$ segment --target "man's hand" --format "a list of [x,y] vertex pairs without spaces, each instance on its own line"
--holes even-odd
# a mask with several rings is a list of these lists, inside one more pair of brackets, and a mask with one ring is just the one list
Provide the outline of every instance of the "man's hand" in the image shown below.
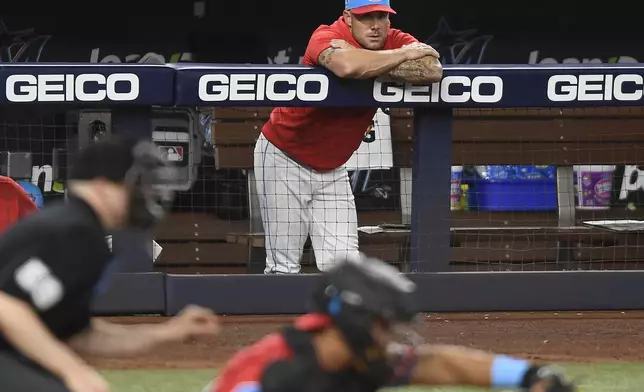
[[202,336],[214,336],[218,334],[220,328],[218,318],[211,310],[193,305],[190,305],[183,309],[178,315],[167,322],[167,331],[171,340],[181,341],[196,338]]
[[440,59],[440,55],[438,51],[437,51],[431,46],[427,44],[420,42],[415,42],[410,44],[404,45],[402,47],[403,49],[414,50],[419,50],[424,51],[426,52],[428,56],[432,56]]
[[356,49],[356,47],[347,42],[347,41],[339,39],[332,39],[330,43],[332,48],[339,49]]
[[87,355],[117,357],[129,357],[145,353],[161,344],[178,342],[202,336],[215,336],[220,331],[217,316],[210,310],[194,306],[188,306],[177,316],[163,323],[136,325],[123,325],[112,323],[99,319],[93,319],[91,328],[67,341],[74,349]]
[[81,368],[63,378],[64,383],[70,392],[109,392],[110,390],[109,386],[103,377],[91,368],[87,367],[88,368]]
[[436,58],[440,58],[440,54],[431,46],[420,42],[416,42],[414,43],[402,46],[401,48],[405,53],[409,61],[410,60],[415,60],[420,59],[424,57],[431,56]]

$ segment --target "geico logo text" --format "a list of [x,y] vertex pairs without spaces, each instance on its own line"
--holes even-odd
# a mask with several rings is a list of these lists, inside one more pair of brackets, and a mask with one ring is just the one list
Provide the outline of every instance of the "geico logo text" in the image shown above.
[[298,100],[308,102],[317,102],[325,100],[328,96],[329,84],[328,76],[321,74],[306,74],[298,76],[291,74],[232,74],[228,75],[220,74],[207,74],[200,77],[198,85],[198,95],[200,100],[209,102],[234,101],[287,101]]
[[503,80],[497,76],[479,76],[471,78],[464,76],[446,76],[440,82],[429,85],[418,85],[406,84],[401,87],[400,85],[378,81],[374,82],[373,96],[376,101],[386,103],[403,102],[414,103],[431,103],[435,102],[458,103],[474,102],[479,103],[495,103],[501,101],[503,94]]
[[140,84],[138,75],[130,73],[115,73],[106,76],[101,74],[82,74],[78,75],[68,74],[45,74],[35,75],[17,74],[8,76],[6,82],[6,97],[9,102],[71,102],[75,101],[92,102],[107,100],[116,101],[131,101],[139,98]]
[[547,95],[550,100],[556,102],[583,101],[608,101],[612,100],[623,101],[634,101],[641,100],[643,96],[643,91],[644,79],[641,75],[635,74],[607,75],[590,74],[588,75],[554,75],[549,78],[547,86]]

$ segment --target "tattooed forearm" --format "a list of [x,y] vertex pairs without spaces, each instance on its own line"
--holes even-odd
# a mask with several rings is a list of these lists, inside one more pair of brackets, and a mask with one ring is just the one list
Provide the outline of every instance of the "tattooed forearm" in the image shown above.
[[407,59],[404,51],[388,50],[373,51],[358,48],[354,48],[345,43],[333,39],[332,44],[333,46],[321,52],[318,56],[318,65],[322,66],[328,69],[336,75],[342,78],[359,79],[366,79],[384,75]]
[[398,80],[403,80],[412,83],[433,83],[441,80],[443,72],[442,67],[438,59],[432,56],[428,56],[415,60],[405,61],[389,72],[389,76]]
[[327,67],[331,61],[333,55],[336,50],[337,49],[332,47],[325,50],[319,55],[318,62],[321,66]]

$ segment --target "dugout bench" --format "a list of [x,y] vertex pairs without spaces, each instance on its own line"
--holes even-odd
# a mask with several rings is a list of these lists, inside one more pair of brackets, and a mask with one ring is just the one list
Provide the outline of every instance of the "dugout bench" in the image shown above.
[[[529,109],[454,109],[452,159],[453,165],[492,165],[496,164],[557,165],[558,210],[550,212],[507,212],[451,211],[451,271],[527,271],[597,269],[600,263],[611,262],[601,268],[614,269],[635,269],[644,256],[639,250],[643,240],[635,233],[614,233],[583,226],[582,221],[609,219],[642,219],[644,211],[615,208],[604,211],[574,209],[573,164],[595,164],[638,163],[642,161],[644,149],[644,108]],[[232,230],[225,235],[227,244],[239,244],[246,254],[247,272],[262,273],[265,261],[264,236],[253,183],[253,152],[255,141],[272,108],[214,108],[213,141],[217,170],[242,169],[248,172],[250,215],[247,230]],[[366,253],[385,260],[407,272],[411,259],[409,225],[411,213],[411,176],[414,126],[412,109],[392,109],[390,113],[394,166],[399,169],[401,210],[394,212],[358,212],[359,226],[382,225],[384,231],[374,234],[360,233],[360,249]],[[316,272],[313,253],[307,243],[302,262],[304,271]]]

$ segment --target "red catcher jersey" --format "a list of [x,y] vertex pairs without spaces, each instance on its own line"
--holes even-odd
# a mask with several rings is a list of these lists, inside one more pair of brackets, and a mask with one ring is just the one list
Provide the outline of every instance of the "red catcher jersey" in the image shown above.
[[[261,392],[260,382],[267,367],[274,362],[291,358],[293,353],[286,340],[279,331],[268,335],[255,344],[243,349],[236,354],[223,369],[214,384],[212,392]],[[298,318],[295,322],[295,327],[304,330],[314,330],[330,324],[331,320],[328,316],[319,314],[308,314]]]
[[29,195],[21,186],[12,179],[4,176],[0,176],[0,232],[11,226],[19,220],[38,208]]
[[[277,361],[290,359],[294,354],[285,337],[280,331],[268,335],[253,345],[243,349],[233,356],[216,379],[210,392],[261,392],[261,381],[265,371],[269,365]],[[417,359],[417,354],[413,346],[401,346],[396,352],[393,364],[393,371],[389,386],[401,386],[409,384]],[[331,317],[323,314],[310,313],[299,317],[294,324],[295,328],[305,331],[313,331],[318,330],[332,323]]]
[[[262,132],[269,141],[297,162],[322,172],[333,170],[345,164],[360,145],[371,124],[378,108],[303,108],[277,107],[272,112],[268,122],[262,127]],[[304,65],[318,65],[319,54],[328,48],[332,39],[342,39],[357,47],[361,47],[353,37],[347,25],[341,17],[331,25],[322,25],[315,30],[308,44],[303,60]],[[418,41],[412,36],[397,29],[390,29],[383,50],[395,49]]]

